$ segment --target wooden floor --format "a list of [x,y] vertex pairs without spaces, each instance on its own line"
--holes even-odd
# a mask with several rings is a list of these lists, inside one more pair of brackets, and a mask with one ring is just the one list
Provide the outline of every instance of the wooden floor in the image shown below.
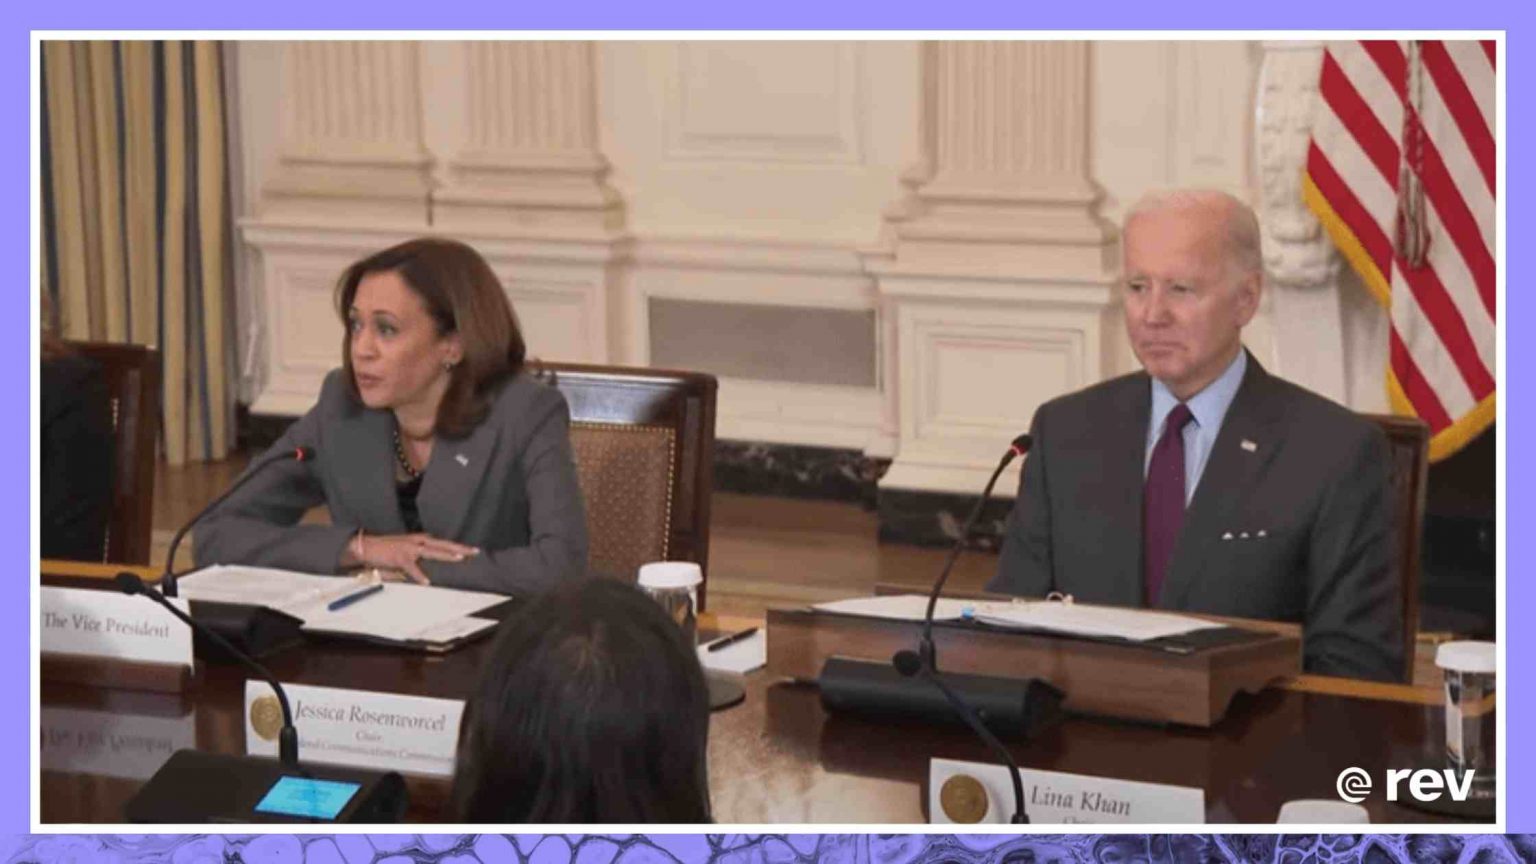
[[[930,584],[942,565],[946,550],[878,543],[876,515],[854,504],[717,493],[713,499],[707,608],[716,614],[759,617],[769,605],[816,602],[870,593],[877,582]],[[194,464],[178,468],[160,465],[156,479],[153,562],[161,562],[176,529],[236,478],[248,459],[241,455],[222,462]],[[995,571],[996,555],[969,553],[961,557],[949,583],[957,589],[979,589]],[[178,553],[178,567],[191,566],[190,538]],[[323,520],[323,512],[310,517]]]

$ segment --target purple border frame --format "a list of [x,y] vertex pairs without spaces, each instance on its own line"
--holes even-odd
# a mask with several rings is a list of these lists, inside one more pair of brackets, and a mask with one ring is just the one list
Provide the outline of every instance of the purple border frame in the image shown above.
[[[925,4],[783,0],[773,4],[572,2],[532,4],[453,2],[392,6],[341,0],[322,4],[292,0],[244,4],[173,2],[134,4],[92,1],[17,5],[2,14],[15,21],[4,100],[12,116],[27,116],[31,98],[29,29],[186,29],[191,28],[349,29],[768,28],[992,29],[1135,28],[1491,28],[1507,30],[1506,49],[1516,60],[1499,57],[1507,78],[1506,141],[1524,141],[1530,115],[1519,110],[1532,92],[1529,69],[1520,55],[1523,15],[1495,0],[1466,0],[1456,3],[1300,0],[1261,7],[1201,0],[1177,7],[1106,0],[1092,5],[965,1]],[[0,834],[0,860],[223,860],[236,851],[244,861],[308,859],[354,863],[385,860],[558,862],[768,860],[838,860],[857,861],[1002,860],[1015,851],[1073,850],[1060,860],[1187,860],[1281,860],[1303,851],[1299,840],[1271,835],[1062,835],[1029,839],[940,835],[638,835],[614,841],[594,835],[554,837],[531,846],[495,835],[227,835],[141,836]],[[1374,849],[1385,861],[1461,860],[1468,844],[1487,850],[1479,861],[1536,860],[1536,851],[1521,838],[1448,835],[1340,835],[1342,844],[1324,837],[1305,849],[1319,861]],[[36,566],[30,552],[29,502],[14,492],[4,499],[9,555],[29,577],[16,579],[0,627],[0,649],[12,688],[27,686],[31,638],[26,589]],[[0,714],[6,782],[0,784],[0,807],[10,831],[28,830],[30,737],[26,711]],[[31,392],[29,371],[35,334],[27,291],[11,291],[3,320],[10,337],[0,341],[8,393]],[[1506,766],[1507,828],[1536,827],[1536,794],[1530,787],[1533,747],[1510,733]],[[1504,684],[1508,716],[1528,717],[1531,636],[1517,627],[1503,634],[1510,680]],[[1532,586],[1518,577],[1531,557],[1530,541],[1513,531],[1506,548],[1506,620],[1519,621],[1530,607]],[[1513,371],[1530,365],[1530,342],[1510,341],[1501,398],[1506,406],[1503,434],[1524,430],[1527,411],[1514,391],[1524,383]],[[1533,237],[1521,191],[1530,188],[1528,167],[1512,158],[1506,172],[1507,238]],[[3,188],[11,201],[30,201],[30,165],[25,136],[13,133],[0,145],[10,150]],[[1515,524],[1526,503],[1523,480],[1532,479],[1530,451],[1510,447],[1507,460],[1507,524]],[[25,214],[14,207],[4,236],[11,262],[30,261],[30,202]],[[1507,333],[1530,319],[1530,295],[1510,291],[1505,312]],[[0,441],[11,452],[28,452],[29,430],[0,426]],[[1508,255],[1506,285],[1517,285],[1529,267],[1520,256]]]
[[330,835],[95,835],[23,836],[0,848],[0,860],[44,863],[100,859],[118,862],[201,862],[242,861],[251,864],[394,864],[409,861],[424,864],[761,864],[832,862],[839,864],[926,864],[933,862],[1058,862],[1062,864],[1108,864],[1112,862],[1203,862],[1364,861],[1379,864],[1453,864],[1458,861],[1511,862],[1536,860],[1536,839],[1521,835],[1276,835],[1130,834],[994,835],[744,834],[569,835],[550,834]]

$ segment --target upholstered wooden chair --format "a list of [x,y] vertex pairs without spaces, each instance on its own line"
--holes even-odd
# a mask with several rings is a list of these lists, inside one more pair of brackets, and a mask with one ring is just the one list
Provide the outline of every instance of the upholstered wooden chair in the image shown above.
[[707,580],[717,381],[712,375],[666,370],[540,362],[533,368],[562,392],[570,406],[572,421],[571,435],[579,479],[585,499],[590,540],[589,567],[595,572],[627,580],[635,579],[641,563],[668,560],[698,562],[707,578],[699,593],[700,607],[704,605]]
[[114,469],[112,503],[102,557],[107,562],[146,565],[150,563],[157,442],[161,420],[162,358],[156,349],[130,344],[86,342],[71,342],[69,347],[98,364],[106,381],[111,403],[114,444]]
[[1390,449],[1389,494],[1395,545],[1394,549],[1403,599],[1403,626],[1405,667],[1401,680],[1411,681],[1415,661],[1416,641],[1419,624],[1419,600],[1422,534],[1426,502],[1429,438],[1428,426],[1418,418],[1390,415],[1364,415],[1380,426],[1388,440]]

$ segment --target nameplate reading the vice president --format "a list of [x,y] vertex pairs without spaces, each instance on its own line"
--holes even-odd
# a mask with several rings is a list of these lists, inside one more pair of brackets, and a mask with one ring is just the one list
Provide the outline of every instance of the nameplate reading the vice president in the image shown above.
[[[1031,824],[1201,824],[1205,822],[1204,789],[1029,769],[1020,769],[1025,809]],[[929,792],[930,824],[985,824],[1008,823],[1016,806],[1009,768],[999,765],[933,758],[930,765]]]
[[[299,760],[441,777],[453,775],[460,720],[464,707],[463,701],[284,683],[299,740]],[[247,681],[244,704],[247,753],[276,757],[282,718],[280,705],[273,690],[263,681]]]
[[[190,627],[149,599],[105,591],[44,587],[39,589],[41,652],[94,656],[130,661],[191,666],[193,662],[193,641]],[[171,599],[183,612],[188,608],[185,599]]]

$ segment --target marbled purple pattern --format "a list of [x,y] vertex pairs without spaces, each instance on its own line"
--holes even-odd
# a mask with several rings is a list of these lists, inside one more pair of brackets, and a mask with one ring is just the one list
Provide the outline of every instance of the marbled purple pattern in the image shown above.
[[499,834],[229,835],[12,835],[0,837],[0,860],[10,864],[62,864],[164,862],[171,864],[774,864],[1122,864],[1483,864],[1536,864],[1536,835],[1314,835],[1090,834],[1044,835],[767,834],[581,835]]

